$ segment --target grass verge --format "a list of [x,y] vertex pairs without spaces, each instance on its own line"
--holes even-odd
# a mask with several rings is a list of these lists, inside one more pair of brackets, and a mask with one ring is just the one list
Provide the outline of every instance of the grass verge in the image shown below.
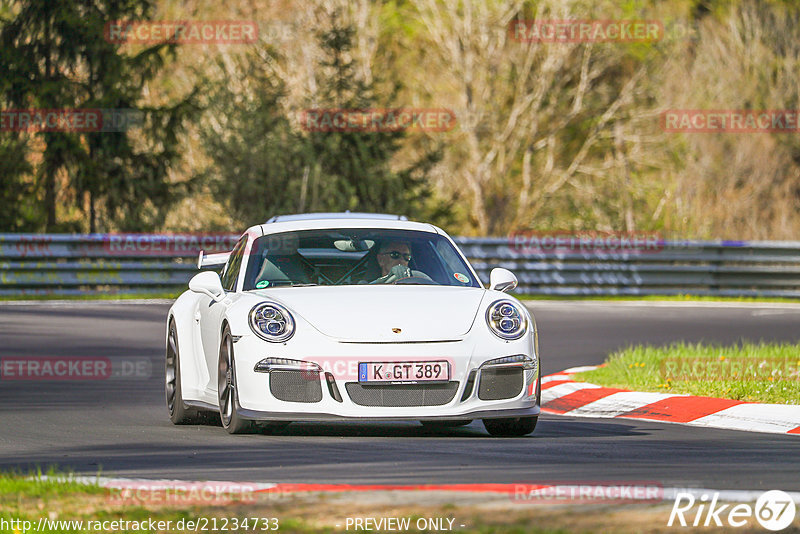
[[[63,480],[0,473],[0,532],[50,532],[54,533],[117,532],[281,532],[306,534],[363,531],[352,526],[353,518],[372,518],[375,522],[385,518],[407,518],[411,526],[407,532],[434,532],[446,530],[461,534],[589,532],[665,532],[672,502],[661,501],[645,503],[599,502],[588,505],[569,503],[547,504],[516,501],[508,495],[484,494],[455,494],[444,492],[403,492],[389,491],[315,494],[311,493],[261,494],[246,503],[237,501],[221,505],[175,503],[164,499],[149,499],[139,491],[136,499],[120,499],[119,490],[107,490],[96,485],[83,485]],[[167,521],[171,524],[150,528],[149,524]],[[130,523],[112,526],[111,521],[126,521]],[[259,518],[258,527],[254,528],[252,518]],[[189,521],[206,527],[190,527]],[[241,522],[249,517],[247,529]],[[436,524],[453,528],[434,528]],[[130,522],[138,522],[134,529]]]
[[676,343],[667,347],[635,346],[610,354],[604,367],[575,375],[575,380],[589,382],[604,386],[640,391],[675,393],[733,399],[750,402],[785,404],[800,404],[800,344],[746,343],[735,346],[727,346],[704,344]]

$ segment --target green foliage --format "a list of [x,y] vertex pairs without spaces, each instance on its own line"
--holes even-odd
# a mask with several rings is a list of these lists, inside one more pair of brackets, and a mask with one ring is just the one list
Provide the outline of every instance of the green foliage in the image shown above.
[[[209,105],[210,124],[202,130],[204,144],[214,163],[207,176],[215,192],[223,199],[234,218],[242,223],[265,219],[272,215],[299,212],[343,211],[386,212],[444,219],[447,207],[433,198],[427,174],[440,158],[440,150],[431,150],[405,168],[394,170],[391,165],[394,156],[402,148],[403,132],[339,131],[335,132],[299,131],[289,118],[293,113],[284,111],[285,87],[267,73],[261,56],[253,53],[244,64],[243,73],[254,89],[246,97],[230,89],[226,82],[218,83]],[[334,20],[332,28],[316,35],[323,56],[316,70],[320,89],[313,107],[319,109],[367,109],[375,106],[374,83],[367,84],[356,76],[353,60],[349,57],[354,30]],[[278,61],[278,57],[272,51],[268,61]]]
[[[501,235],[518,228],[645,230],[696,238],[793,239],[800,227],[796,207],[800,194],[800,143],[794,134],[688,134],[663,132],[657,114],[663,109],[797,109],[800,95],[796,81],[800,19],[797,0],[576,0],[565,4],[540,0],[445,3],[393,0],[363,4],[299,2],[287,4],[278,18],[294,31],[282,56],[261,41],[254,46],[202,47],[167,45],[144,47],[118,46],[102,38],[106,21],[151,19],[164,13],[193,19],[222,20],[232,13],[274,12],[264,1],[235,0],[229,5],[158,0],[19,0],[0,4],[0,108],[62,108],[141,109],[143,125],[126,132],[0,132],[0,231],[139,231],[175,229],[164,217],[184,198],[217,203],[191,206],[193,228],[228,224],[226,212],[241,226],[280,212],[354,210],[396,212],[446,225],[451,232]],[[452,108],[459,120],[454,130],[435,135],[400,132],[303,131],[295,120],[305,108],[382,108],[408,105]],[[650,42],[524,43],[504,38],[508,19],[657,20],[665,26],[665,38]],[[179,90],[186,75],[208,91]],[[183,152],[201,165],[180,166]],[[175,66],[182,77],[162,75]],[[184,94],[165,104],[164,94]],[[628,94],[626,83],[641,74]]]
[[[8,105],[23,109],[101,109],[132,110],[139,103],[144,87],[161,70],[174,46],[161,45],[150,47],[132,55],[121,53],[119,45],[104,39],[104,25],[111,20],[136,20],[151,16],[154,5],[153,0],[86,0],[79,2],[68,0],[27,0],[20,3],[19,11],[0,28],[0,71],[7,73],[0,84],[0,91]],[[10,169],[14,174],[7,179],[19,181],[21,176],[33,171],[37,188],[43,196],[46,230],[151,230],[161,226],[166,211],[180,196],[179,187],[169,182],[168,173],[180,153],[178,134],[183,123],[193,110],[192,96],[169,106],[145,109],[144,128],[140,131],[38,132],[31,135],[43,146],[42,161],[34,168],[18,165]],[[57,199],[62,199],[75,208],[88,211],[88,225],[77,228],[65,226],[57,220]],[[59,187],[59,176],[67,177],[63,192]],[[138,143],[145,148],[133,148]]]
[[217,83],[216,89],[211,93],[207,110],[208,122],[201,130],[203,143],[214,164],[204,177],[211,185],[213,191],[225,204],[233,219],[244,225],[268,218],[268,214],[300,209],[298,203],[300,184],[304,171],[299,149],[302,139],[291,129],[288,119],[282,112],[279,103],[284,94],[282,85],[270,79],[262,70],[255,59],[251,58],[245,64],[244,76],[258,89],[246,97],[232,92],[226,83]]
[[[368,132],[355,130],[336,132],[309,131],[303,149],[304,159],[314,174],[313,180],[323,182],[328,192],[325,208],[372,212],[376,211],[420,216],[426,200],[431,199],[431,190],[426,176],[441,156],[438,151],[430,151],[406,168],[394,172],[389,165],[395,153],[400,150],[405,133],[401,131],[387,132]],[[322,107],[333,109],[367,109],[376,107],[377,100],[374,94],[375,82],[368,84],[356,77],[354,61],[349,59],[354,33],[354,28],[341,26],[336,20],[329,31],[319,33],[318,38],[324,55],[319,70],[327,76],[318,99]],[[388,102],[393,102],[399,87],[395,87],[387,97]]]
[[26,474],[20,472],[0,473],[0,503],[5,498],[12,496],[15,500],[21,498],[51,498],[65,496],[73,493],[90,494],[101,494],[107,491],[94,484],[88,484],[82,481],[78,482],[73,479],[73,473],[56,470],[53,466],[44,471],[39,468]]
[[26,140],[17,135],[8,133],[0,137],[0,230],[12,232],[27,232],[35,230],[41,223],[41,211],[38,205],[33,202],[34,196],[33,185],[24,178],[32,173],[32,167],[27,159],[29,150]]

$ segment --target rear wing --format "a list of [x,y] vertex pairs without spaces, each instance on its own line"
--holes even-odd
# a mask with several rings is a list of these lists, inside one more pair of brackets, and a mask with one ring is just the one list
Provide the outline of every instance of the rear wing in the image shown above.
[[204,251],[200,251],[197,264],[198,268],[199,269],[220,267],[226,264],[231,253],[231,252],[209,254],[205,254]]

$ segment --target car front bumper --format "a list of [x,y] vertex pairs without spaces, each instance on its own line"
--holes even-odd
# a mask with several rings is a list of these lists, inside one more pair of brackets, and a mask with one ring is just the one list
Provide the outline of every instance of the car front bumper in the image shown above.
[[[288,343],[268,343],[252,335],[244,335],[233,345],[240,416],[254,420],[322,421],[339,420],[430,420],[529,417],[539,415],[540,363],[534,351],[534,335],[527,335],[516,341],[506,341],[483,335],[452,341],[390,344],[341,342],[322,336],[316,339],[292,340]],[[434,361],[449,360],[451,368],[449,386],[433,405],[416,402],[398,393],[398,384],[358,385],[358,363],[380,361]],[[302,402],[283,400],[274,394],[273,372],[258,372],[253,369],[264,358],[276,358],[312,362],[316,370],[296,370],[309,382],[314,393]],[[501,367],[514,375],[515,385],[520,382],[518,390],[508,390],[499,398],[486,398],[484,384]],[[523,355],[536,360],[535,368],[524,368],[520,365],[486,366],[487,361],[513,355]],[[425,382],[405,387],[420,398],[430,394]],[[384,394],[374,389],[359,397],[351,395],[367,388],[381,388],[390,401],[384,400]],[[380,405],[364,405],[364,398],[380,400]],[[430,389],[446,387],[441,384]],[[291,389],[283,389],[291,395]]]

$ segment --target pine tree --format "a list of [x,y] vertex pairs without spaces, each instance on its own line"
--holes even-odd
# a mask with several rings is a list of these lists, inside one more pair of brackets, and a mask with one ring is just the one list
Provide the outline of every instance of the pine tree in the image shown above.
[[[428,181],[429,170],[441,159],[441,149],[430,150],[417,161],[398,171],[391,170],[391,163],[407,134],[402,130],[386,131],[348,130],[334,132],[310,131],[302,150],[307,167],[313,171],[311,180],[324,193],[316,195],[318,206],[311,205],[311,210],[335,208],[357,211],[399,213],[422,218],[441,217],[446,210],[436,201],[431,202],[432,190]],[[387,96],[386,102],[378,102],[375,93],[376,82],[366,83],[357,77],[355,65],[350,54],[353,47],[354,28],[341,23],[338,15],[333,13],[331,28],[317,35],[324,58],[318,67],[321,91],[317,98],[317,107],[333,109],[352,110],[391,107],[400,89],[400,85],[396,83]],[[438,210],[431,212],[431,205],[438,206]],[[319,205],[326,202],[334,205]]]
[[[0,87],[5,102],[13,107],[25,109],[94,109],[133,110],[140,103],[144,86],[156,76],[174,50],[175,44],[163,44],[147,47],[134,54],[122,53],[120,44],[104,38],[104,26],[113,20],[144,20],[153,12],[153,0],[22,0],[16,14],[0,28],[0,71],[7,73]],[[170,183],[167,172],[179,157],[178,136],[184,121],[194,108],[192,95],[170,106],[143,108],[141,138],[146,148],[138,151],[132,146],[132,131],[42,131],[30,134],[39,139],[43,148],[41,161],[34,170],[36,184],[43,197],[46,231],[114,229],[142,231],[157,228],[171,205],[179,198],[180,186]],[[72,208],[87,211],[88,224],[73,228],[57,220],[56,198],[72,203]]]
[[[273,50],[249,54],[238,76],[248,80],[248,90],[232,90],[225,81],[218,83],[209,107],[210,120],[203,129],[204,145],[214,164],[207,177],[216,193],[237,222],[245,224],[277,214],[350,210],[354,211],[399,213],[441,222],[447,218],[448,208],[432,196],[427,174],[440,157],[441,149],[429,151],[421,159],[398,171],[391,170],[390,165],[406,134],[402,131],[388,132],[329,132],[303,131],[284,109],[285,87],[271,73],[263,61],[281,61],[280,56]],[[316,36],[324,58],[317,68],[317,80],[322,90],[315,97],[315,107],[355,109],[375,107],[374,84],[367,84],[357,78],[352,60],[345,59],[352,46],[353,30],[334,19],[333,26]]]

